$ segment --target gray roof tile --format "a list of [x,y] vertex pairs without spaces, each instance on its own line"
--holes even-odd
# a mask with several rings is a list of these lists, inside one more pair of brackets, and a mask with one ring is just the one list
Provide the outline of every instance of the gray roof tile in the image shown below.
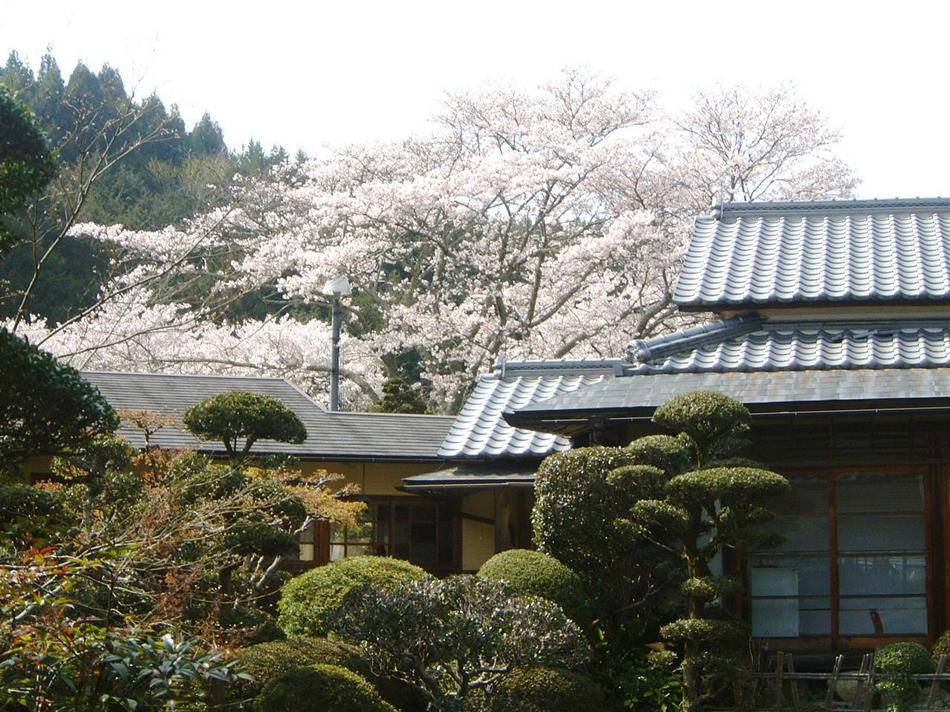
[[524,361],[497,366],[493,373],[481,376],[472,393],[466,401],[439,450],[441,456],[449,458],[528,457],[542,456],[570,448],[570,440],[560,436],[511,427],[503,418],[503,413],[583,388],[613,377],[622,366],[619,358],[593,361]]
[[725,204],[712,216],[702,216],[696,219],[692,240],[673,296],[680,307],[693,309],[817,302],[858,303],[864,302],[950,300],[950,199],[919,200]]
[[[82,375],[95,386],[117,410],[146,410],[168,416],[179,422],[163,428],[153,438],[153,443],[162,447],[220,452],[224,449],[216,443],[200,441],[182,427],[180,420],[187,408],[210,396],[237,390],[247,391],[278,397],[302,420],[308,432],[307,440],[300,445],[261,440],[252,451],[261,454],[290,454],[307,459],[342,459],[441,460],[437,452],[454,418],[439,416],[339,412],[328,412],[287,381],[273,378],[94,372],[86,371]],[[121,431],[135,446],[144,447],[144,437],[138,429],[123,424]]]
[[853,321],[764,322],[760,320],[732,319],[710,325],[708,331],[700,335],[691,329],[654,340],[635,342],[630,347],[634,358],[624,371],[637,374],[654,373],[901,368],[938,368],[950,366],[950,321],[944,319]]
[[612,379],[547,401],[526,406],[507,416],[515,422],[538,422],[544,414],[557,413],[560,418],[568,418],[572,413],[615,412],[641,409],[649,411],[677,395],[700,390],[716,391],[733,397],[751,407],[779,404],[795,404],[841,401],[865,401],[872,405],[882,402],[916,399],[950,399],[950,368],[927,369],[869,369],[804,371],[646,374]]

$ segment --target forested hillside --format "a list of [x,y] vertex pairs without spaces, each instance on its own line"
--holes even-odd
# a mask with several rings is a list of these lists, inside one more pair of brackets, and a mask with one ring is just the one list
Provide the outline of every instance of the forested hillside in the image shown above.
[[[66,79],[51,55],[44,56],[36,73],[13,51],[0,71],[0,84],[34,113],[59,164],[60,201],[47,201],[43,209],[58,212],[70,209],[79,173],[91,171],[88,163],[97,153],[84,153],[87,144],[115,139],[117,149],[132,149],[113,166],[96,177],[77,219],[106,225],[121,224],[132,229],[154,229],[173,224],[223,201],[226,187],[235,174],[263,175],[288,158],[279,147],[267,154],[256,141],[238,151],[228,150],[220,127],[207,113],[189,130],[174,104],[167,106],[158,95],[139,97],[127,88],[118,72],[107,64],[96,72],[79,62]],[[111,252],[108,244],[79,237],[61,242],[45,264],[38,287],[31,292],[27,307],[28,313],[58,322],[92,303],[108,273]],[[13,317],[34,270],[35,263],[55,239],[57,222],[24,219],[17,228],[22,238],[20,246],[0,262],[0,309],[0,318]]]

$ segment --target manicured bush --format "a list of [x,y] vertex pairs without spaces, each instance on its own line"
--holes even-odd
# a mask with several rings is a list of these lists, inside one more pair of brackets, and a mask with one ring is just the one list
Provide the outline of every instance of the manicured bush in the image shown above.
[[917,643],[902,642],[885,646],[876,652],[874,662],[876,671],[896,678],[880,680],[876,685],[877,689],[882,692],[887,709],[893,712],[909,712],[920,699],[922,690],[920,683],[910,679],[909,675],[933,673],[936,667],[929,651],[923,646]]
[[381,679],[372,674],[367,660],[358,647],[340,641],[317,638],[298,637],[271,641],[246,647],[237,651],[236,657],[241,670],[255,678],[250,682],[244,682],[229,689],[228,697],[237,709],[253,710],[253,701],[265,685],[280,675],[293,669],[318,664],[336,665],[361,675],[374,684],[380,696],[387,702],[401,710],[412,711],[425,709],[425,700],[405,683],[391,679]]
[[260,712],[336,712],[397,712],[394,708],[383,700],[370,683],[359,675],[339,666],[323,664],[294,668],[276,677],[266,685],[256,700],[256,709]]
[[322,636],[328,632],[327,618],[340,609],[344,596],[356,587],[369,586],[390,592],[403,583],[432,579],[431,575],[420,568],[405,561],[388,557],[358,556],[341,560],[311,570],[289,581],[283,588],[279,604],[279,624],[288,635]]
[[950,629],[941,635],[935,643],[932,651],[934,660],[939,660],[940,656],[945,654],[950,656]]
[[603,708],[606,702],[604,692],[597,683],[582,674],[565,669],[548,667],[516,668],[497,685],[489,703],[490,712],[587,712]]
[[652,435],[641,437],[630,443],[625,449],[633,455],[638,464],[652,466],[660,469],[668,476],[682,472],[691,468],[694,458],[694,450],[688,438],[668,435]]
[[231,688],[229,698],[236,703],[252,701],[270,681],[291,670],[316,664],[331,664],[359,673],[368,672],[368,667],[363,661],[358,648],[345,643],[319,638],[290,638],[283,640],[276,640],[246,647],[237,651],[236,658],[241,671],[249,674],[254,679]]
[[536,595],[558,604],[569,618],[582,625],[586,624],[590,614],[586,602],[582,582],[576,573],[553,557],[538,551],[519,549],[512,549],[495,555],[485,562],[478,573],[480,577],[503,581],[510,585],[518,595]]

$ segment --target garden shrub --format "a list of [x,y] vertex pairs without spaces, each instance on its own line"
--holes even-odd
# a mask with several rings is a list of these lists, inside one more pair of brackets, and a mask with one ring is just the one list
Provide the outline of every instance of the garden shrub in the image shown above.
[[917,643],[903,642],[891,644],[880,649],[875,654],[874,665],[877,672],[896,677],[895,679],[881,679],[875,686],[883,695],[887,710],[894,712],[909,712],[920,699],[922,691],[921,684],[907,677],[916,674],[926,674],[935,672],[935,665],[930,653],[925,647]]
[[372,673],[365,657],[358,647],[341,641],[318,638],[295,637],[248,646],[237,651],[236,656],[241,670],[255,678],[250,682],[243,682],[229,690],[229,699],[240,708],[242,702],[248,710],[253,708],[251,703],[265,685],[278,676],[292,669],[319,664],[335,665],[359,674],[374,684],[380,696],[387,702],[401,710],[410,711],[426,709],[423,698],[403,682],[393,679],[379,678]]
[[941,635],[935,643],[932,651],[934,660],[939,660],[940,656],[945,654],[950,656],[950,629]]
[[634,712],[673,712],[682,709],[683,691],[682,675],[679,670],[679,661],[674,652],[668,650],[652,651],[644,656],[636,656],[627,662],[627,666],[620,678],[624,709]]
[[387,591],[393,590],[403,583],[432,579],[431,575],[419,567],[399,559],[374,556],[359,556],[343,559],[311,570],[289,581],[283,588],[278,606],[280,627],[288,634],[318,637],[328,633],[327,618],[338,611],[346,594],[357,588],[367,586]]
[[272,679],[262,690],[255,703],[258,712],[339,712],[396,712],[395,708],[384,701],[369,682],[359,675],[340,666],[325,664],[316,664],[308,667],[298,667],[287,671]]
[[486,578],[503,581],[510,585],[518,595],[532,595],[541,597],[558,604],[569,618],[582,625],[588,621],[589,615],[582,582],[577,574],[552,556],[536,551],[521,549],[513,549],[496,554],[483,564],[477,575]]
[[253,679],[232,689],[229,697],[234,701],[247,701],[256,697],[264,686],[280,675],[293,669],[318,664],[329,664],[339,666],[361,674],[368,670],[357,647],[345,643],[319,638],[290,638],[252,645],[238,650],[235,655],[241,671],[249,674]]
[[516,668],[498,684],[491,696],[488,708],[491,712],[587,712],[604,708],[606,697],[601,687],[589,677],[567,669],[550,667]]

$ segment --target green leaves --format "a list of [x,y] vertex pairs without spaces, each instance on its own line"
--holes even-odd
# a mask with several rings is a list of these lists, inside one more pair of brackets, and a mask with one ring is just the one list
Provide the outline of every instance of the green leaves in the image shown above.
[[679,475],[670,480],[667,489],[671,500],[688,507],[700,507],[711,501],[719,500],[724,506],[753,506],[764,500],[786,492],[789,487],[788,481],[782,476],[764,469],[748,468],[715,468],[693,471]]
[[748,409],[740,402],[717,392],[699,391],[674,397],[655,410],[652,421],[670,431],[686,435],[693,441],[700,464],[717,455],[728,453],[728,445],[739,439],[749,430],[751,419]]
[[15,470],[19,464],[30,456],[42,454],[54,455],[79,448],[89,443],[98,435],[112,433],[120,422],[115,412],[96,388],[83,379],[77,370],[56,360],[52,355],[37,348],[24,339],[0,327],[0,469]]
[[344,638],[361,644],[369,657],[371,666],[388,676],[407,681],[432,700],[434,709],[455,709],[476,690],[489,691],[514,668],[547,665],[574,668],[587,662],[590,651],[579,628],[555,603],[536,597],[517,597],[506,583],[477,577],[457,576],[441,580],[414,581],[389,591],[368,587],[357,588],[346,596],[342,610],[331,618],[331,628]]
[[[269,439],[281,442],[300,443],[307,438],[306,428],[296,415],[279,398],[242,391],[234,391],[209,398],[186,410],[183,421],[188,430],[201,439],[221,441],[232,458],[243,458],[258,439]],[[239,453],[238,448],[241,440],[245,443]]]
[[[32,194],[44,188],[52,178],[56,169],[56,164],[47,146],[45,138],[29,110],[14,100],[4,87],[0,86],[0,219],[24,207]],[[0,255],[16,242],[16,236],[0,224]]]

